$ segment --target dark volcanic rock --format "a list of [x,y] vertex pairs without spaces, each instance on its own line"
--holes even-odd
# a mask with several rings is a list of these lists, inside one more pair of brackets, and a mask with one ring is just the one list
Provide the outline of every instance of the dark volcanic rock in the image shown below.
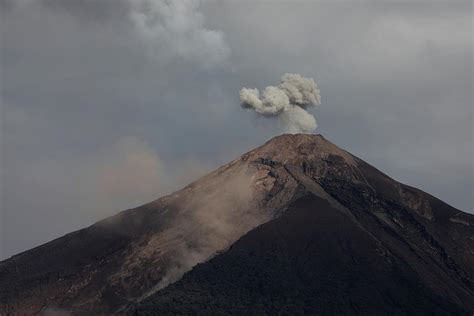
[[0,263],[0,314],[36,314],[51,308],[59,308],[76,314],[145,313],[171,314],[274,313],[299,314],[465,314],[474,311],[474,216],[460,211],[425,193],[397,182],[318,135],[281,135],[175,193],[138,208],[130,210],[11,258]]
[[[262,314],[272,315],[281,314],[302,315],[306,314],[329,315],[407,315],[436,314],[453,315],[470,314],[460,303],[456,304],[427,286],[411,265],[402,257],[359,226],[349,217],[328,202],[309,193],[292,204],[286,213],[279,218],[263,225],[247,234],[232,246],[229,251],[195,268],[176,283],[148,298],[130,310],[130,314],[145,315],[192,315],[233,314],[237,315]],[[423,265],[422,258],[414,258]],[[447,284],[444,290],[451,291]]]

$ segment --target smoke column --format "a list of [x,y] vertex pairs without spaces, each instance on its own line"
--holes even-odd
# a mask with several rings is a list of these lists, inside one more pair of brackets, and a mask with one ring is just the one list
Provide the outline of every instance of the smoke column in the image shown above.
[[308,108],[317,106],[321,104],[320,91],[312,78],[306,78],[298,74],[293,74],[285,73],[281,79],[281,83],[277,86],[267,86],[261,95],[258,89],[244,88],[240,89],[240,100],[243,108],[253,109],[259,115],[266,117],[278,117],[283,121],[286,126],[287,132],[292,133],[308,133],[314,131],[317,127],[316,120],[313,115],[306,111]]

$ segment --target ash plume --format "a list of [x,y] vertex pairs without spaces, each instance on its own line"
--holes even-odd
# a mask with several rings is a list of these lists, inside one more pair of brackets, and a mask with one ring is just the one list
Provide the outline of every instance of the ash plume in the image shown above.
[[277,86],[268,86],[264,89],[262,95],[257,88],[241,88],[240,93],[241,107],[252,109],[259,115],[266,117],[279,117],[286,126],[287,132],[292,133],[306,133],[314,131],[317,127],[316,118],[306,110],[310,107],[314,107],[321,104],[320,92],[313,78],[306,78],[298,74],[285,73],[281,78],[281,83]]

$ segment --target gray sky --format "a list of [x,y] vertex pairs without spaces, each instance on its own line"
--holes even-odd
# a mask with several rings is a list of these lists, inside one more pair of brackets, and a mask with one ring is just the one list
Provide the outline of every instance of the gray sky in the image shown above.
[[238,91],[242,87],[262,87],[278,83],[282,73],[291,72],[314,78],[321,91],[322,105],[313,111],[320,127],[316,131],[400,181],[422,189],[467,212],[474,212],[473,119],[473,14],[471,1],[339,1],[183,1],[167,3],[161,0],[0,0],[1,168],[1,228],[0,258],[4,258],[90,224],[115,212],[145,203],[177,188],[284,131],[277,120],[264,119],[240,108]]

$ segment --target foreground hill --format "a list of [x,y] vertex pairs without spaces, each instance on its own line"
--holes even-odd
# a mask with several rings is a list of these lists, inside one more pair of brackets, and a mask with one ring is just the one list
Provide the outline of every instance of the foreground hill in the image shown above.
[[292,313],[354,314],[365,313],[402,313],[467,314],[474,310],[474,220],[472,215],[462,212],[419,190],[400,184],[359,159],[340,149],[319,135],[282,135],[222,167],[175,193],[138,208],[125,211],[89,227],[13,257],[0,263],[0,314],[33,314],[59,308],[76,314],[145,313],[171,314],[178,313],[274,313],[278,311]]

